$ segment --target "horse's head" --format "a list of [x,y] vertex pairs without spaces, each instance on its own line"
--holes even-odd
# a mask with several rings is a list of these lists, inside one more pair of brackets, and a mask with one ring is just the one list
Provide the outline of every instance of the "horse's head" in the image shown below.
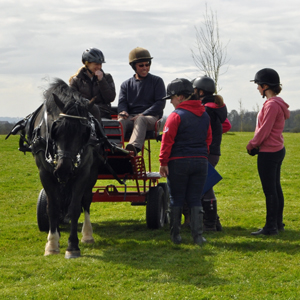
[[53,94],[53,98],[59,112],[59,113],[56,119],[52,124],[50,130],[50,138],[54,146],[54,154],[55,166],[54,175],[58,178],[58,182],[65,183],[72,177],[74,170],[78,168],[82,159],[82,154],[86,151],[86,146],[89,140],[91,131],[91,127],[88,121],[88,114],[89,106],[92,105],[94,100],[89,101],[85,99],[74,99],[72,98],[67,101],[63,101],[55,94]]

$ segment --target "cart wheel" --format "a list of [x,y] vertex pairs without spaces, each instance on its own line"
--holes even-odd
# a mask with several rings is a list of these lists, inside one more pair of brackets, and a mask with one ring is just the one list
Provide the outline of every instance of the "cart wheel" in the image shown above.
[[151,187],[148,194],[147,200],[146,213],[146,217],[147,227],[150,229],[158,229],[164,226],[165,221],[165,217],[164,198],[165,198],[163,189],[160,185],[155,187]]
[[170,199],[169,190],[167,184],[168,183],[158,183],[157,186],[161,186],[163,188],[164,192],[164,210],[165,214],[164,221],[165,224],[170,224]]
[[37,221],[39,229],[42,232],[48,232],[49,230],[49,220],[47,210],[47,196],[44,189],[42,189],[38,197],[37,208]]

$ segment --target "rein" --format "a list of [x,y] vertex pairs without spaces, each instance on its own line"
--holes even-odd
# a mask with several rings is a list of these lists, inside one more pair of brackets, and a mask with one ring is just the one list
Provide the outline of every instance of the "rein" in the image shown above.
[[86,120],[88,119],[86,117],[82,117],[78,116],[70,115],[62,113],[61,114],[60,112],[59,117],[63,117],[75,119]]

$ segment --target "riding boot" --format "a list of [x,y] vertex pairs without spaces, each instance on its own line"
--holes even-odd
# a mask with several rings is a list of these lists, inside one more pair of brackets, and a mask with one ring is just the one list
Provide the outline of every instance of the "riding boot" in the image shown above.
[[266,223],[264,227],[255,232],[250,233],[253,235],[261,235],[259,234],[268,235],[274,235],[278,234],[277,224],[278,204],[278,200],[277,196],[271,195],[270,196],[266,196]]
[[190,228],[190,209],[185,201],[183,208],[182,215],[183,213],[185,220],[184,218],[184,222],[183,227],[187,227]]
[[216,227],[217,232],[218,231],[222,231],[223,229],[223,228],[220,222],[220,218],[218,214],[217,213]]
[[203,232],[203,213],[204,215],[203,208],[200,206],[196,206],[191,208],[191,216],[190,214],[191,222],[191,231],[193,239],[195,244],[202,245],[207,240],[202,236]]
[[204,225],[204,231],[217,231],[217,204],[216,199],[203,199],[202,202],[204,213],[203,223]]
[[181,238],[180,234],[181,222],[182,207],[171,207],[170,218],[170,235],[171,239],[174,244],[180,244],[182,239]]

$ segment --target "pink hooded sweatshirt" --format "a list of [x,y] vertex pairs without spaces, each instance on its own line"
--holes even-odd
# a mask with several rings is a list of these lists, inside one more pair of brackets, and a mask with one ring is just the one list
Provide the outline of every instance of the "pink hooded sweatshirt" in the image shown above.
[[284,141],[282,133],[284,128],[285,122],[290,116],[290,112],[288,109],[289,105],[281,98],[276,96],[277,97],[272,97],[265,101],[262,108],[259,113],[257,119],[257,123],[253,139],[248,142],[247,149],[248,150],[259,147],[259,152],[276,152],[281,150],[284,146]]

